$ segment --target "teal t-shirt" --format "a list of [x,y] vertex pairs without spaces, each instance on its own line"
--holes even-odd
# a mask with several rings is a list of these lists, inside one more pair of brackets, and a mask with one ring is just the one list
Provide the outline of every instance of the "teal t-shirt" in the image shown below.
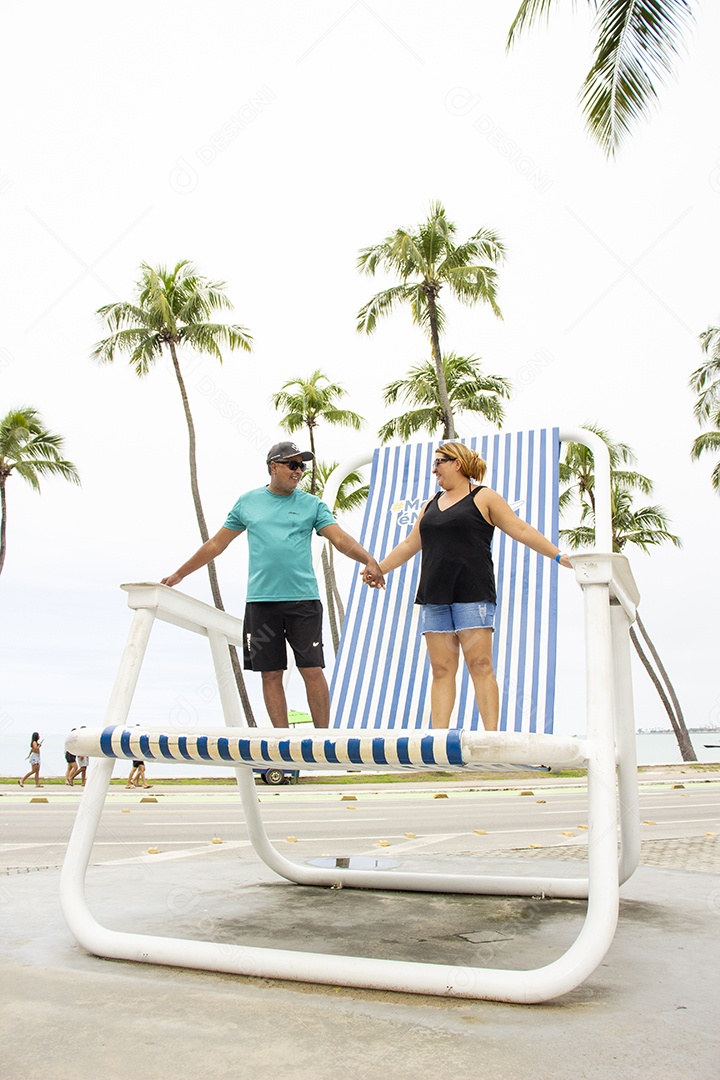
[[313,531],[318,532],[335,522],[335,518],[325,503],[315,496],[297,489],[288,495],[275,495],[266,487],[253,490],[240,496],[224,523],[226,530],[247,531],[249,548],[248,602],[320,600],[318,585],[313,569],[311,543]]

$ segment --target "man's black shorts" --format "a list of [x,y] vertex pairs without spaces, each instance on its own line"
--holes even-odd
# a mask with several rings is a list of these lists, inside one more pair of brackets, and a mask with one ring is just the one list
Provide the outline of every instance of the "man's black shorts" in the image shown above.
[[297,667],[324,667],[322,636],[323,608],[319,600],[302,601],[250,602],[246,605],[244,620],[244,641],[243,660],[245,670],[262,671],[286,670],[287,666],[286,640],[290,645],[294,654]]

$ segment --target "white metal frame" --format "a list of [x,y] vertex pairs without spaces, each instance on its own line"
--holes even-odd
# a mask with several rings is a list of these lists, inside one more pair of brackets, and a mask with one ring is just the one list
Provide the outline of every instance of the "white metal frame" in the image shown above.
[[[78,941],[88,950],[102,956],[260,976],[439,995],[533,1003],[557,997],[578,986],[599,964],[612,941],[617,921],[620,884],[632,874],[639,861],[640,842],[629,643],[629,632],[639,597],[626,559],[610,552],[610,473],[606,447],[599,438],[581,429],[565,429],[560,438],[587,444],[595,455],[598,552],[572,556],[576,578],[583,592],[586,651],[587,736],[581,747],[588,774],[588,877],[478,875],[314,867],[289,860],[270,844],[262,819],[251,766],[235,768],[251,843],[268,867],[290,881],[307,885],[474,894],[587,898],[587,913],[581,931],[569,950],[555,962],[534,970],[508,970],[396,961],[252,947],[114,931],[101,926],[90,912],[85,896],[85,876],[115,761],[101,756],[97,732],[77,730],[67,744],[99,758],[90,771],[61,874],[61,901],[65,918]],[[242,645],[242,622],[234,617],[159,584],[123,585],[135,615],[106,715],[105,726],[125,725],[155,617],[208,637],[226,724],[233,729],[247,728],[237,694],[225,677],[228,644]],[[549,736],[526,736],[519,754],[516,735],[472,733],[478,757],[503,762],[519,759],[528,764],[549,764],[548,744],[554,744],[557,764],[578,758],[578,743]],[[361,463],[355,459],[338,468],[339,480]],[[323,741],[343,733],[332,731],[311,736]]]

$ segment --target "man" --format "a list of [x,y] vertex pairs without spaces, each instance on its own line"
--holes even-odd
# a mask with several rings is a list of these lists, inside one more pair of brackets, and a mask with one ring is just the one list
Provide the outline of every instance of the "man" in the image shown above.
[[249,569],[244,628],[244,668],[261,672],[264,702],[273,726],[288,727],[287,704],[283,684],[283,673],[287,666],[286,642],[290,644],[306,689],[307,699],[315,727],[326,728],[329,723],[329,689],[323,672],[322,607],[312,563],[311,543],[313,530],[330,541],[339,552],[364,565],[367,578],[382,584],[383,576],[375,559],[337,524],[330,510],[319,498],[297,489],[307,462],[315,455],[299,449],[294,442],[284,441],[273,446],[266,457],[270,483],[240,496],[221,529],[180,568],[161,582],[171,587],[221,554],[238,535],[247,530],[249,546]]

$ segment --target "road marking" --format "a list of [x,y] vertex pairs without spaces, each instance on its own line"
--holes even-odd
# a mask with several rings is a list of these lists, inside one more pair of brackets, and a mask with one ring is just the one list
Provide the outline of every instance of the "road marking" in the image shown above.
[[217,852],[217,851],[251,847],[249,841],[226,842],[220,847],[211,843],[203,843],[203,851],[198,851],[198,848],[171,852],[161,852],[152,855],[144,854],[123,859],[106,860],[91,864],[97,866],[112,866],[149,863],[156,863],[162,861],[172,861],[190,857],[210,851]]

